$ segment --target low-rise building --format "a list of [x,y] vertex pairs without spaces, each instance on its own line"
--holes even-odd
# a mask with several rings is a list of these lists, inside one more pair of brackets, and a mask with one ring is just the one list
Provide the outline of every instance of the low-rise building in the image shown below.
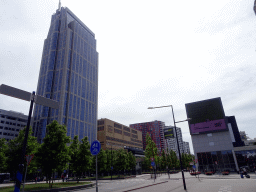
[[8,111],[1,109],[0,110],[0,139],[3,138],[4,138],[8,141],[18,136],[20,130],[24,129],[25,128],[27,124],[28,116],[18,112],[12,111]]
[[98,130],[97,135],[97,139],[101,144],[101,146],[103,150],[110,149],[123,149],[126,147],[138,149],[143,149],[142,140],[142,132],[130,127],[121,124],[106,118],[103,118],[98,120],[97,128]]

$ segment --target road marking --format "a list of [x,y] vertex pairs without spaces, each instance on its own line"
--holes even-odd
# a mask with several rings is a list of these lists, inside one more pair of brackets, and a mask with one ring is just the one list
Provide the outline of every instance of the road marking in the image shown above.
[[221,186],[219,190],[217,191],[220,192],[232,192],[232,187],[230,186]]

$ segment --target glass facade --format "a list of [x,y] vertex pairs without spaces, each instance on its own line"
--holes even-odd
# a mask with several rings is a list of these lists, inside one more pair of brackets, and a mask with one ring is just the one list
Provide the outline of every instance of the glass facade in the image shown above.
[[200,153],[197,153],[198,162],[199,166],[198,169],[201,171],[207,170],[208,171],[223,171],[225,170],[236,171],[236,167],[235,162],[233,156],[233,154],[231,150],[226,150],[228,151],[216,151]]
[[67,8],[62,7],[60,11],[58,9],[52,17],[51,24],[48,34],[47,39],[45,39],[40,70],[37,90],[37,94],[55,100],[59,102],[59,109],[52,109],[44,106],[36,105],[34,109],[33,133],[37,138],[40,143],[45,136],[46,127],[51,121],[56,120],[61,124],[67,125],[67,135],[72,138],[77,134],[80,140],[87,135],[90,142],[96,139],[97,129],[98,76],[98,54],[96,50],[96,41],[94,33],[86,26]]
[[239,151],[235,151],[235,153],[239,167],[246,166],[247,166],[251,169],[249,170],[255,170],[256,166],[256,151],[255,149],[253,150],[249,150]]

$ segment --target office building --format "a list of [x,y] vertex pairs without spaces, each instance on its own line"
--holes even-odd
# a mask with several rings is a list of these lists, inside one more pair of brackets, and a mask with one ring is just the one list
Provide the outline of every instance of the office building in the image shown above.
[[22,113],[17,112],[13,111],[8,111],[1,109],[0,110],[0,139],[3,138],[4,138],[8,141],[17,137],[20,131],[21,130],[25,128],[27,124],[28,116],[27,116]]
[[143,155],[142,136],[142,132],[135,129],[121,124],[113,121],[106,118],[103,118],[98,120],[98,129],[97,140],[100,141],[102,149],[104,150],[108,149],[112,149],[114,150],[124,148],[134,153]]
[[164,135],[163,131],[165,124],[164,122],[158,121],[153,121],[151,122],[146,122],[142,123],[130,124],[130,127],[142,132],[143,149],[145,150],[146,146],[146,136],[148,132],[151,137],[153,141],[154,141],[159,152],[160,152],[166,148],[164,141]]
[[33,114],[34,118],[33,125],[33,131],[39,142],[41,143],[46,133],[46,125],[56,119],[59,123],[67,126],[67,135],[72,138],[77,134],[80,140],[88,135],[89,143],[96,139],[97,129],[98,78],[98,54],[96,50],[96,43],[95,34],[73,13],[67,8],[60,7],[52,16],[51,23],[47,38],[45,38],[37,89],[36,94],[55,100],[59,101],[59,109],[53,109],[48,107],[37,105],[35,106]]

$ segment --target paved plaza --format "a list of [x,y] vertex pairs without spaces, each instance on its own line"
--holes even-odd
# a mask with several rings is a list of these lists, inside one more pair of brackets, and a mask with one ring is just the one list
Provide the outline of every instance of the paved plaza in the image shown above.
[[[152,179],[150,175],[140,175],[136,178],[123,180],[107,181],[99,181],[99,192],[111,192],[109,191],[118,192],[132,191],[145,192],[184,192],[183,182],[182,178],[181,173],[176,174],[170,174],[170,180],[167,174],[159,175],[156,180]],[[250,179],[245,178],[241,180],[240,175],[236,174],[232,174],[224,176],[217,174],[209,176],[202,174],[198,177],[192,176],[186,172],[185,173],[187,192],[256,192],[256,176],[253,172]],[[96,191],[95,187],[88,189],[78,190],[76,191],[83,192],[94,192]]]

